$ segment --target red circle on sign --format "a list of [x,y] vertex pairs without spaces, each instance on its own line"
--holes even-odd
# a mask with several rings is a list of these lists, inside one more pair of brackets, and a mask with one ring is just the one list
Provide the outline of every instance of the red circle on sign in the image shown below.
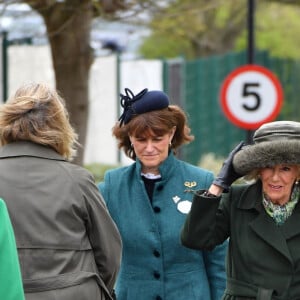
[[[224,113],[231,122],[237,126],[246,129],[256,129],[265,123],[274,120],[281,110],[283,99],[283,91],[280,82],[274,74],[266,68],[258,65],[245,65],[236,69],[227,76],[222,84],[220,96],[221,96],[221,106]],[[241,94],[243,84],[247,76],[259,81],[260,80],[263,86],[267,86],[266,90],[260,89],[266,94],[262,98],[264,102],[264,97],[269,97],[269,103],[265,102],[263,106],[265,109],[261,110],[259,115],[254,113],[236,109],[240,107],[236,103],[236,96]],[[247,95],[255,95],[259,97],[258,93],[252,92]],[[254,116],[258,117],[254,120],[250,120],[248,119]],[[271,92],[271,98],[270,95],[270,90]]]

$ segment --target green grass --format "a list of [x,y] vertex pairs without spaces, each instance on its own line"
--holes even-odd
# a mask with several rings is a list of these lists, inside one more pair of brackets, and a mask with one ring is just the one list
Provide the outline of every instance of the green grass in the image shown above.
[[107,170],[116,168],[119,166],[117,165],[103,164],[97,163],[94,163],[90,164],[83,166],[87,169],[94,175],[95,181],[97,183],[102,182],[104,178],[104,174]]

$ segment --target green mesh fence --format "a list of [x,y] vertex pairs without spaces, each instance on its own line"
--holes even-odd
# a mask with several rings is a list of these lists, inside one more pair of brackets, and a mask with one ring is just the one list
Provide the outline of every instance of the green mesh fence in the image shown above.
[[[188,114],[190,127],[195,138],[193,142],[183,148],[182,155],[183,159],[193,164],[198,164],[203,154],[212,153],[219,157],[225,157],[238,142],[246,139],[249,132],[234,125],[225,117],[219,103],[220,99],[219,94],[222,83],[227,75],[236,68],[247,63],[247,56],[246,52],[240,52],[189,61],[182,60],[181,69],[180,94],[183,99],[180,102]],[[266,67],[276,74],[282,84],[284,92],[284,103],[281,112],[277,119],[286,119],[300,121],[300,108],[299,104],[300,80],[300,62],[288,60],[272,58],[265,52],[257,52],[255,55],[255,63]],[[170,68],[166,60],[164,72],[165,86],[170,94],[170,80],[172,80],[172,68]]]

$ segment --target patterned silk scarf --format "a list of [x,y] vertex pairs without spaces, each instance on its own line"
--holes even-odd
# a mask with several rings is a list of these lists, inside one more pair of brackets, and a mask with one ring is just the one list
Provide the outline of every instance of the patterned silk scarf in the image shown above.
[[299,185],[295,184],[292,192],[290,200],[285,204],[283,205],[278,205],[273,203],[269,200],[265,194],[263,194],[263,205],[266,211],[274,220],[276,224],[280,226],[281,225],[285,223],[285,222],[292,213],[298,201],[300,192]]

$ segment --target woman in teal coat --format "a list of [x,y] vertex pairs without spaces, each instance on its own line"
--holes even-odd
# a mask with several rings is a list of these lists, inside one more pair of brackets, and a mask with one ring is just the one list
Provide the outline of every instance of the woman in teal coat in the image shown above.
[[15,240],[14,234],[10,219],[5,202],[0,198],[0,299],[11,300],[24,300],[24,294],[20,269],[19,262]]
[[[224,163],[220,173],[208,191],[198,191],[195,196],[192,207],[184,226],[181,237],[183,244],[188,247],[201,250],[209,250],[229,238],[227,273],[227,284],[223,299],[230,300],[236,299],[279,300],[300,300],[300,207],[299,200],[300,190],[299,186],[300,170],[300,122],[278,121],[262,125],[254,134],[254,144],[244,147],[242,143],[235,148]],[[234,185],[230,188],[231,183],[242,175],[246,175],[250,179],[257,179],[247,184]],[[224,189],[230,192],[221,194]]]
[[186,116],[178,106],[170,105],[168,98],[162,91],[150,91],[146,89],[137,95],[126,89],[126,95],[121,95],[121,100],[124,110],[119,122],[113,127],[113,133],[119,143],[119,147],[124,149],[125,153],[135,161],[132,165],[108,171],[105,175],[104,181],[99,186],[111,215],[118,227],[123,241],[123,253],[120,273],[117,280],[116,290],[117,300],[135,300],[139,299],[148,300],[219,300],[225,288],[225,259],[226,243],[218,247],[213,251],[202,251],[187,249],[180,244],[180,231],[186,216],[191,207],[192,195],[191,190],[196,188],[203,189],[208,188],[213,179],[212,173],[177,159],[174,154],[175,149],[193,139],[186,124]]

